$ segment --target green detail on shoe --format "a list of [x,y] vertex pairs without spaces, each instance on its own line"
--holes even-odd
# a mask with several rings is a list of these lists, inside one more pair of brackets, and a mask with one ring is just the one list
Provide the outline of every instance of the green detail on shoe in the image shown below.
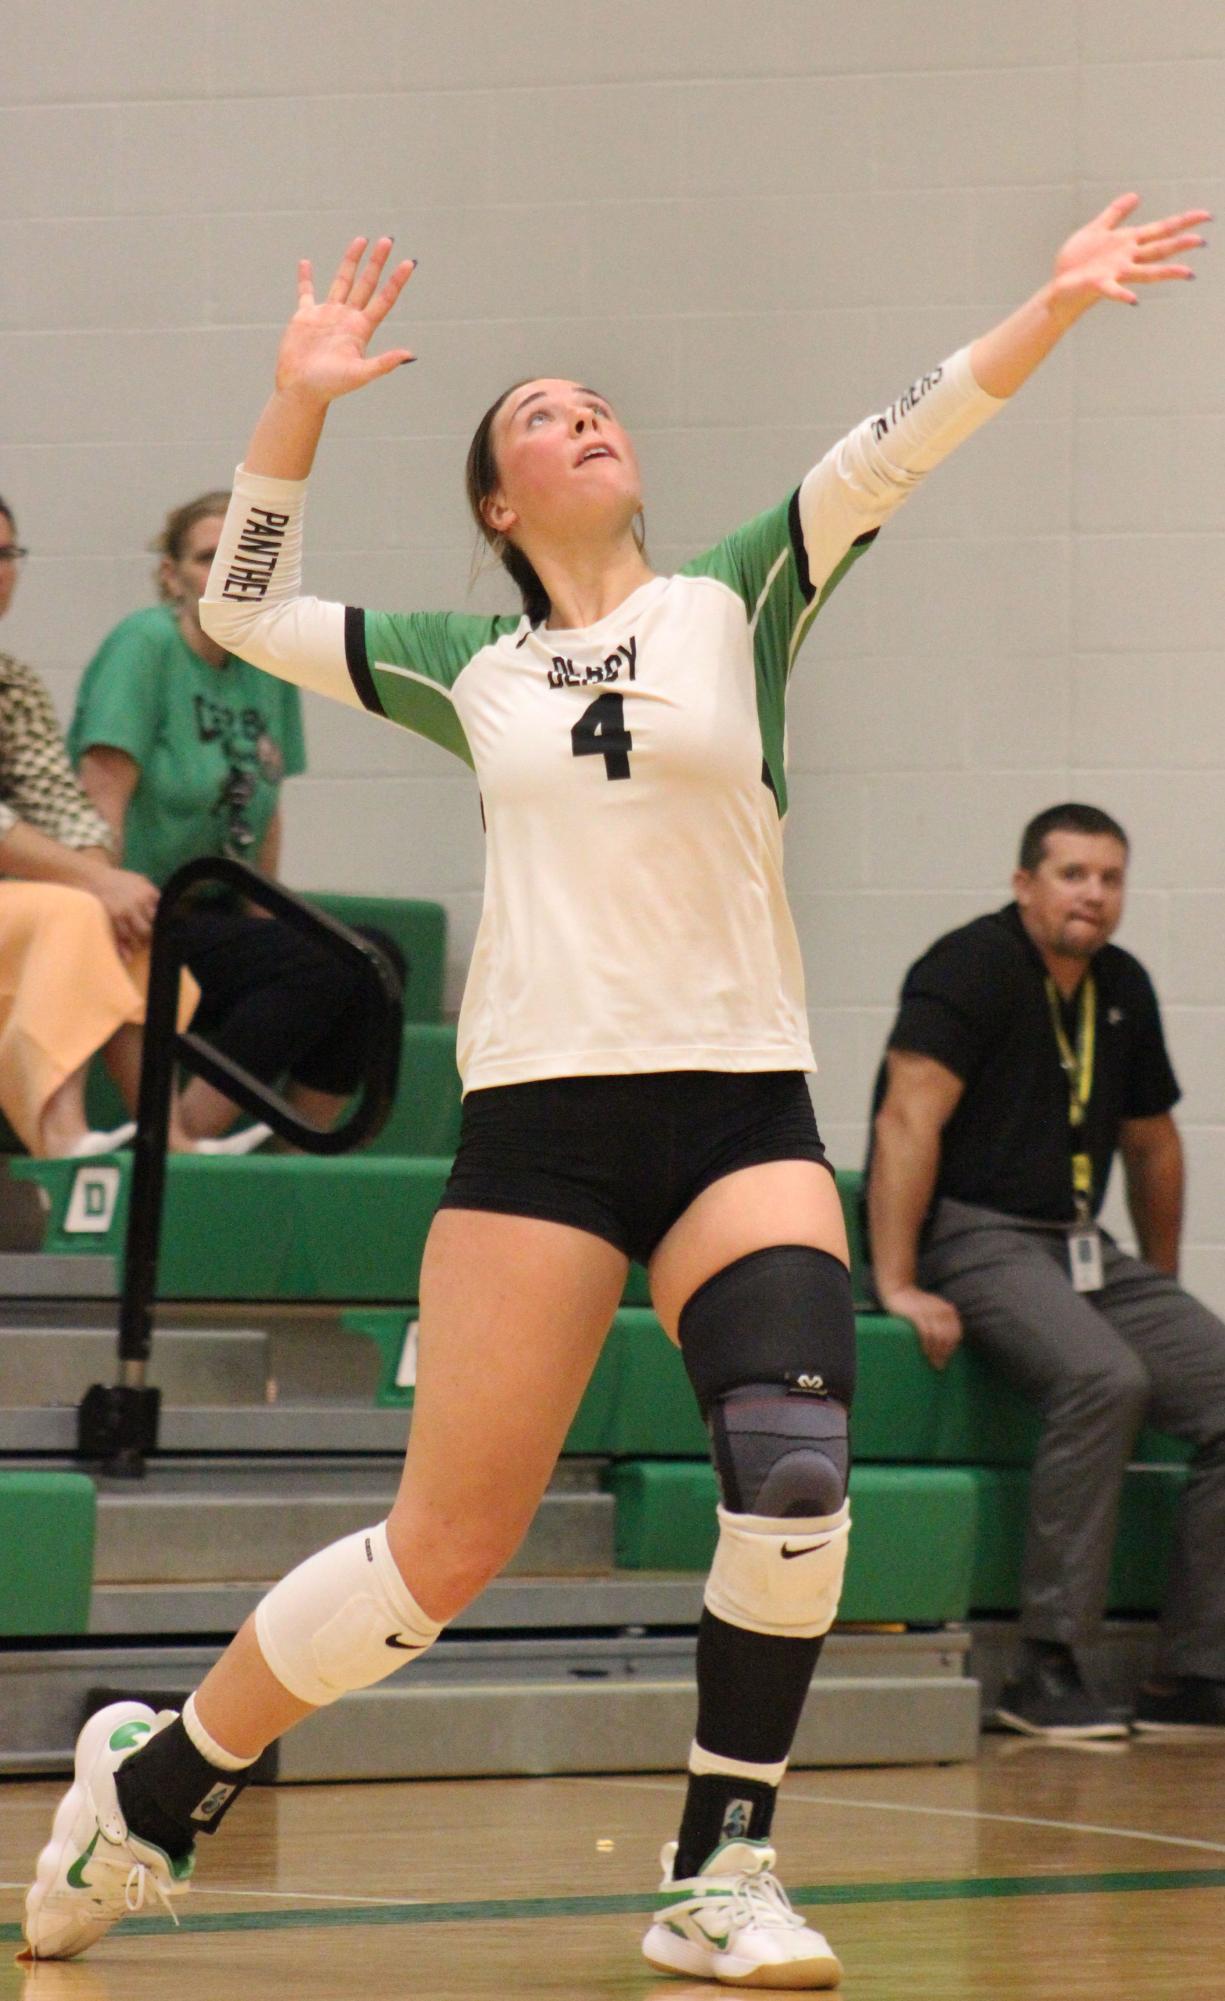
[[194,1872],[195,1858],[194,1850],[190,1850],[178,1858],[167,1857],[172,1877],[175,1881],[183,1881],[191,1878]]
[[67,1873],[67,1883],[75,1889],[84,1890],[90,1887],[83,1875],[84,1867],[91,1857],[100,1837],[100,1830],[97,1830],[87,1848],[78,1857]]
[[116,1728],[109,1738],[109,1748],[113,1751],[124,1751],[129,1750],[140,1744],[149,1733],[149,1724],[139,1720],[132,1720]]

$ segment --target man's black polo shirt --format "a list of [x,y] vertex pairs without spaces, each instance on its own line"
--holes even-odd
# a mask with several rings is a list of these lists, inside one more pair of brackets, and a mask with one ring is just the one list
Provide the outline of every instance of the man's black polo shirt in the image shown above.
[[[1070,1169],[1068,1085],[1055,1039],[1042,958],[1023,927],[1018,907],[1013,903],[939,938],[908,971],[888,1047],[932,1056],[965,1082],[964,1094],[943,1131],[936,1199],[945,1196],[1026,1218],[1060,1223],[1075,1218]],[[1094,1208],[1101,1206],[1122,1120],[1164,1114],[1181,1096],[1167,1054],[1156,995],[1144,967],[1129,952],[1107,943],[1091,961],[1097,992],[1096,1062],[1083,1135],[1094,1164]],[[1079,995],[1062,1008],[1068,1039],[1076,1046]],[[883,1063],[873,1097],[873,1118],[884,1093]]]

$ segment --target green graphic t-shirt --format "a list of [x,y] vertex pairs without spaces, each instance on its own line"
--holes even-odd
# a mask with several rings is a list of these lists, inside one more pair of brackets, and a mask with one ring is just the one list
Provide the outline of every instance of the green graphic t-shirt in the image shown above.
[[93,746],[109,746],[126,752],[141,769],[125,822],[124,863],[160,885],[182,863],[203,855],[222,854],[253,863],[278,803],[280,781],[306,769],[299,690],[230,655],[219,669],[202,660],[183,640],[171,607],[157,605],[130,615],[109,634],[85,671],[68,737],[74,762]]

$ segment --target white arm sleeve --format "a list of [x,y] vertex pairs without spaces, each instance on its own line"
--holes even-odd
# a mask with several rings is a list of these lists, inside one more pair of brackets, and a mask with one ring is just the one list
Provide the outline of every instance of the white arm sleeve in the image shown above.
[[300,595],[306,481],[283,480],[250,473],[241,466],[236,471],[233,493],[199,613],[202,629],[222,647],[275,676],[357,707],[362,706],[346,665],[345,605]]
[[980,388],[971,370],[967,346],[929,374],[920,378],[887,410],[864,420],[835,445],[807,475],[799,488],[799,512],[812,586],[819,590],[853,542],[880,526],[938,463],[1004,405]]

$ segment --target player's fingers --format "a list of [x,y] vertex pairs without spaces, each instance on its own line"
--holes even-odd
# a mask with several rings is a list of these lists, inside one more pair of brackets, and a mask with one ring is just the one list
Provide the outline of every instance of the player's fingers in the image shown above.
[[1148,285],[1173,280],[1194,280],[1197,274],[1191,267],[1180,264],[1171,264],[1157,267],[1148,267],[1136,268],[1127,274],[1132,283]]
[[1132,192],[1118,196],[1107,205],[1094,220],[1094,224],[1107,228],[1113,228],[1139,205],[1140,197],[1137,193]]
[[327,294],[327,302],[333,304],[342,304],[347,302],[359,266],[367,244],[367,238],[359,236],[352,239],[342,258]]
[[396,368],[404,364],[415,360],[416,356],[406,349],[395,349],[367,361],[364,367],[362,377],[362,386],[392,372]]
[[297,295],[299,308],[313,305],[315,300],[312,265],[310,259],[302,259],[298,261],[297,274]]
[[1184,212],[1154,221],[1138,229],[1137,240],[1142,243],[1147,243],[1160,237],[1195,228],[1212,219],[1211,212],[1197,209]]
[[385,263],[392,247],[392,238],[384,236],[377,239],[372,248],[364,266],[356,278],[349,293],[348,303],[355,308],[361,310],[365,308],[379,283]]
[[367,310],[372,325],[377,326],[392,308],[408,280],[416,269],[416,260],[409,259],[403,261],[392,273],[381,290],[371,302]]
[[1190,232],[1157,239],[1137,246],[1133,253],[1133,261],[1138,265],[1156,263],[1185,250],[1202,247],[1206,240],[1202,235]]
[[1103,297],[1119,302],[1135,305],[1139,303],[1136,295],[1115,279],[1103,279],[1099,288]]

